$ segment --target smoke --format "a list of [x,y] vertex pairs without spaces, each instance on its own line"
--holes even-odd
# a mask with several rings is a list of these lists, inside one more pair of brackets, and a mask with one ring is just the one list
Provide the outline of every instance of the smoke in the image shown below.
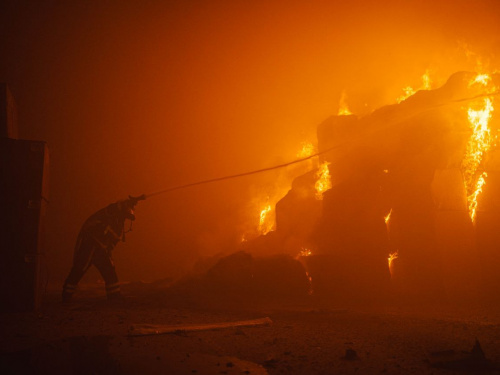
[[[294,159],[298,144],[313,139],[318,124],[337,111],[341,93],[345,88],[350,111],[362,116],[383,105],[394,103],[404,86],[418,87],[423,74],[428,68],[437,87],[455,70],[475,70],[477,61],[492,65],[498,62],[499,39],[498,6],[496,1],[436,1],[377,2],[355,1],[341,4],[327,1],[299,2],[283,7],[281,2],[255,2],[199,1],[177,2],[11,2],[5,1],[0,8],[0,80],[8,82],[18,103],[20,137],[47,141],[51,152],[51,203],[48,215],[47,252],[55,281],[63,277],[70,265],[74,240],[81,224],[90,214],[114,200],[185,183],[248,171]],[[295,172],[283,170],[283,175],[268,174],[181,191],[139,203],[134,230],[116,251],[117,266],[123,279],[154,278],[176,273],[205,251],[211,253],[231,247],[254,214],[247,211],[257,196],[285,193]]]

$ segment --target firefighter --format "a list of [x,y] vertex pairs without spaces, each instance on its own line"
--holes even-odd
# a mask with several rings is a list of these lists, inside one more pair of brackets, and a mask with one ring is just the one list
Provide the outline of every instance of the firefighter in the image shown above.
[[74,254],[73,265],[71,270],[64,284],[62,295],[63,302],[69,302],[73,295],[79,282],[91,265],[95,265],[105,281],[106,291],[108,299],[115,299],[121,297],[120,287],[114,265],[112,259],[112,251],[119,241],[125,241],[125,233],[124,226],[127,219],[133,221],[135,220],[134,209],[139,200],[145,200],[145,195],[137,197],[133,197],[113,203],[91,215],[84,223],[77,238]]

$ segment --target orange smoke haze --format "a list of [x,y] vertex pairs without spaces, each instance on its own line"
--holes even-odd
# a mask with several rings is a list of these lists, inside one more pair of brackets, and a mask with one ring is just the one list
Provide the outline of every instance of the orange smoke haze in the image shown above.
[[[440,87],[451,74],[460,70],[480,71],[481,66],[497,67],[500,48],[500,6],[497,1],[447,1],[331,2],[243,2],[235,1],[123,2],[4,2],[0,7],[0,80],[9,83],[18,104],[20,138],[46,140],[51,151],[51,189],[47,233],[47,254],[54,279],[61,279],[69,269],[74,243],[80,226],[91,213],[111,202],[127,196],[157,191],[172,186],[252,170],[294,160],[303,141],[316,139],[316,125],[338,111],[344,89],[347,108],[356,115],[364,115],[381,106],[395,103],[405,87],[422,88],[422,75],[428,71],[433,87]],[[253,218],[247,209],[253,193],[271,185],[285,173],[277,171],[156,196],[137,205],[134,230],[114,252],[119,274],[122,280],[149,279],[173,276],[188,268],[197,257],[231,250],[241,241],[242,229]]]

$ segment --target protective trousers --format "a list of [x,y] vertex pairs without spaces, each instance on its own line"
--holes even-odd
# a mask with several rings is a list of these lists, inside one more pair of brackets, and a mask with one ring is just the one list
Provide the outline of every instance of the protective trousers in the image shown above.
[[93,239],[89,237],[82,237],[79,241],[75,249],[74,259],[72,268],[63,286],[63,300],[68,301],[72,296],[76,289],[78,283],[84,275],[91,265],[95,265],[99,271],[105,282],[107,297],[111,299],[121,295],[118,279],[112,259],[109,251],[104,248]]

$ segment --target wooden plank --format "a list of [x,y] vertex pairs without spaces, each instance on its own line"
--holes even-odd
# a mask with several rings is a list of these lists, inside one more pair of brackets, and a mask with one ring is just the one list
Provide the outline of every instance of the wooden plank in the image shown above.
[[142,324],[135,324],[130,326],[129,331],[129,336],[137,336],[161,334],[198,331],[223,329],[239,327],[267,326],[272,324],[272,320],[268,317],[265,318],[250,320],[230,322],[226,322],[194,325],[164,325]]

